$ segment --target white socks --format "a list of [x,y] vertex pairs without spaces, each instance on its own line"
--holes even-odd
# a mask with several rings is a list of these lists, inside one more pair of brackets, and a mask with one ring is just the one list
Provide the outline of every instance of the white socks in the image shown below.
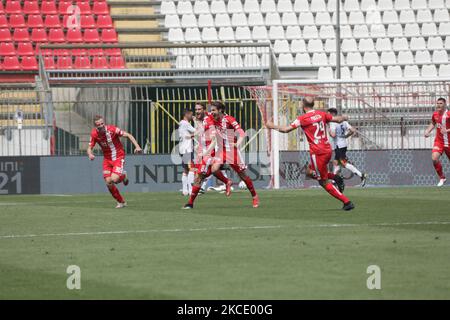
[[345,168],[346,168],[361,178],[362,176],[362,174],[356,167],[349,163],[346,163]]
[[192,185],[194,182],[194,172],[192,171],[190,171],[187,177],[188,192],[189,196],[192,192]]
[[188,177],[184,172],[182,175],[182,191],[183,195],[187,195],[189,194],[188,187]]

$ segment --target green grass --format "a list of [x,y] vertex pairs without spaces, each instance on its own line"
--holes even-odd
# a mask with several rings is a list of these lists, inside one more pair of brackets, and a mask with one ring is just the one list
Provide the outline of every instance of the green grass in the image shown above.
[[[358,208],[348,213],[340,210],[341,204],[320,189],[260,192],[261,207],[253,210],[248,192],[235,192],[229,200],[224,195],[209,193],[199,197],[194,210],[190,211],[179,210],[186,200],[180,194],[171,193],[125,194],[130,206],[121,210],[114,210],[115,203],[109,195],[55,196],[0,196],[0,299],[263,299],[450,299],[450,188],[372,188],[368,189],[348,189],[346,193]],[[77,264],[81,269],[81,290],[67,290],[66,285],[66,267]],[[381,269],[381,290],[368,290],[366,285],[368,265],[378,265]],[[113,234],[109,231],[127,231]]]

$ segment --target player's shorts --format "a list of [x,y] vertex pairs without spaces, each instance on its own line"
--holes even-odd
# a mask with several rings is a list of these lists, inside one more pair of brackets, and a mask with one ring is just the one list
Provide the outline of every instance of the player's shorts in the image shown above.
[[110,177],[113,173],[118,175],[122,175],[124,166],[125,158],[118,158],[120,159],[112,160],[104,159],[103,162],[103,177],[105,178]]
[[182,164],[183,168],[189,168],[189,167],[192,163],[194,159],[194,154],[191,152],[186,152],[188,153],[181,154],[181,153],[179,154],[182,160]]
[[240,173],[246,170],[248,168],[247,167],[242,156],[240,152],[237,148],[233,148],[233,150],[229,152],[223,152],[216,157],[220,162],[221,160],[221,164],[228,164],[230,168],[232,168],[235,172]]
[[450,160],[450,147],[446,147],[442,144],[438,143],[435,143],[432,150],[432,153],[437,152],[441,154],[442,155],[445,151],[445,153]]
[[331,158],[332,154],[331,150],[330,152],[325,153],[321,154],[310,154],[311,161],[310,166],[310,168],[314,171],[316,176],[317,176],[317,180],[324,180],[328,179],[328,164]]
[[217,160],[213,157],[203,157],[200,162],[201,163],[196,163],[195,166],[197,169],[197,174],[202,174],[206,176],[206,177],[210,176],[212,172],[211,169],[212,164]]
[[346,154],[347,150],[347,147],[342,148],[338,148],[338,147],[334,150],[335,152],[335,160],[340,161],[345,160],[346,162],[347,158]]

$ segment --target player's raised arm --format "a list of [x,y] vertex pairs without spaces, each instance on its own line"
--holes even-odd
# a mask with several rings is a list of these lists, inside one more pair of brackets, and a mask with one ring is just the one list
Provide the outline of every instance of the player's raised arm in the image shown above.
[[340,115],[342,116],[332,116],[331,120],[329,121],[332,122],[341,123],[348,120],[348,116],[344,115]]
[[290,125],[286,126],[275,125],[273,122],[269,121],[264,125],[269,129],[273,129],[278,131],[282,133],[288,133],[296,129],[296,128]]
[[123,135],[123,137],[127,138],[132,142],[135,147],[134,153],[141,153],[142,151],[141,147],[140,146],[136,140],[133,135],[127,132],[124,132]]

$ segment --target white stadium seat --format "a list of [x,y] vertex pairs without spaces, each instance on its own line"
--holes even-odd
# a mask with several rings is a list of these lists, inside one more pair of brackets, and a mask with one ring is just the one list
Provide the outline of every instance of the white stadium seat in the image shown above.
[[385,71],[383,67],[381,66],[371,66],[369,72],[369,78],[372,79],[384,79],[386,78],[385,73]]
[[248,13],[255,12],[260,12],[259,4],[257,0],[245,0],[244,7],[244,11]]
[[367,25],[355,25],[354,28],[353,32],[353,36],[356,38],[365,38],[369,37],[369,31],[367,27]]
[[233,27],[242,26],[248,26],[247,20],[247,16],[243,13],[233,13],[232,16],[231,20],[231,24]]
[[295,39],[300,39],[302,35],[301,34],[301,30],[299,26],[297,25],[295,26],[288,26],[286,29],[285,37],[290,40]]
[[282,25],[287,26],[293,26],[298,25],[298,20],[296,14],[293,12],[289,12],[291,13],[283,13],[281,19]]
[[402,70],[400,66],[388,66],[386,72],[386,78],[391,79],[399,79],[403,77]]
[[201,42],[201,36],[200,32],[198,28],[187,28],[185,32],[185,40],[188,42]]
[[230,27],[221,27],[219,30],[218,36],[220,41],[234,41],[235,39],[234,32],[232,28]]
[[394,8],[397,10],[411,9],[410,2],[410,0],[395,0],[394,4]]
[[291,42],[291,52],[295,53],[299,53],[306,52],[306,44],[304,40],[302,39],[296,39]]
[[375,47],[377,51],[390,51],[392,50],[391,45],[390,39],[388,38],[378,38],[376,42]]
[[209,62],[207,57],[205,56],[207,55],[195,55],[193,59],[193,66],[194,68],[205,69],[209,68]]
[[422,27],[421,32],[422,36],[433,36],[437,35],[437,31],[436,24],[434,23],[425,23],[421,25],[423,26]]
[[439,77],[450,77],[450,65],[440,65],[439,70]]
[[[329,61],[329,64],[334,65],[336,64],[336,56],[335,52],[331,52],[333,53],[330,53],[328,61]],[[341,65],[345,65],[346,64],[346,60],[343,54],[341,52]]]
[[366,52],[373,51],[375,50],[374,43],[372,39],[362,39],[359,41],[359,45],[358,48],[360,52]]
[[227,66],[231,68],[240,68],[244,67],[242,58],[240,54],[229,54],[227,60]]
[[[430,10],[428,9],[417,10],[417,17],[416,19],[418,23],[431,22],[433,21],[433,18]],[[447,19],[446,21],[448,21]],[[447,13],[448,15],[448,12]]]
[[191,14],[193,13],[193,9],[192,4],[190,1],[178,1],[177,10],[177,12],[179,15],[184,14]]
[[361,11],[365,12],[370,11],[376,11],[378,10],[377,7],[375,0],[362,0],[361,3]]
[[417,22],[413,10],[401,10],[400,13],[399,22],[403,24],[409,23],[413,23]]
[[180,21],[178,15],[175,15],[169,14],[165,16],[165,20],[164,24],[166,28],[177,28],[181,27]]
[[199,14],[201,14],[210,13],[210,9],[209,6],[208,1],[204,0],[199,0],[201,1],[195,1],[193,9],[194,13],[198,15]]
[[335,31],[332,25],[324,25],[320,27],[319,33],[319,37],[322,39],[328,39],[335,38]]
[[[328,0],[327,2],[326,0],[327,11],[331,13],[336,11],[336,0]],[[342,9],[342,6],[341,7]]]
[[244,59],[244,67],[257,67],[261,65],[260,59],[258,55],[254,53],[250,54],[245,54]]
[[382,19],[384,24],[394,24],[399,22],[398,18],[397,13],[396,11],[385,11],[384,10]]
[[167,15],[170,14],[177,14],[175,2],[173,1],[162,1],[161,4],[160,10],[161,14]]
[[416,37],[421,34],[421,32],[418,24],[416,23],[412,23],[414,24],[406,24],[404,30],[404,36],[409,37]]
[[409,64],[413,63],[414,59],[413,55],[411,51],[401,51],[398,53],[397,62],[397,63],[402,65]]
[[294,60],[292,54],[288,53],[281,53],[278,58],[278,62],[279,66],[294,66]]
[[310,66],[311,64],[311,60],[309,54],[305,53],[297,53],[295,56],[295,65],[300,66]]
[[213,16],[210,14],[200,14],[198,18],[198,25],[200,28],[207,27],[214,27],[215,25]]
[[355,79],[362,80],[366,80],[368,77],[368,75],[366,67],[362,66],[358,67],[354,67],[352,73],[352,78]]
[[428,3],[428,7],[431,9],[436,9],[445,8],[444,0],[429,0]]
[[441,37],[439,36],[437,37],[429,37],[427,43],[427,49],[432,50],[439,50],[444,48],[444,45]]
[[276,13],[268,13],[266,14],[265,23],[266,26],[276,26],[281,25],[281,19],[279,14],[275,12]]
[[[346,24],[348,23],[348,21],[347,16],[345,12],[341,12],[339,16],[340,16],[340,21],[341,27]],[[333,12],[332,17],[332,24],[336,24],[336,14],[337,13]]]
[[220,13],[222,14],[217,14],[215,17],[215,26],[218,27],[227,27],[231,26],[230,16],[229,15],[225,13]]
[[248,17],[248,22],[249,26],[264,26],[264,20],[262,14],[258,12],[259,13],[250,13]]
[[352,25],[359,24],[364,24],[365,22],[364,16],[362,12],[360,11],[353,11],[349,13],[348,23]]
[[361,65],[362,65],[362,58],[360,53],[358,52],[350,52],[349,54],[348,52],[346,59],[347,63],[346,64],[350,66]]
[[210,9],[212,14],[223,13],[227,13],[226,4],[225,6],[225,1],[221,0],[213,0],[210,5]]
[[309,12],[309,4],[308,0],[295,0],[293,10],[298,13],[303,12]]
[[209,63],[211,68],[226,68],[227,66],[226,61],[223,55],[219,54],[217,55],[212,55],[210,58],[210,63]]
[[227,7],[227,9],[228,13],[232,14],[233,13],[242,13],[243,11],[242,1],[238,0],[228,0]]
[[315,19],[315,23],[318,25],[329,25],[331,24],[331,20],[330,16],[328,12],[318,12],[316,15]]
[[[382,24],[372,24],[374,25],[370,25],[370,36],[374,38],[383,37],[387,36],[386,35],[386,30],[384,25]],[[401,29],[401,26],[400,27]]]
[[346,67],[341,67],[341,79],[351,79],[351,73],[349,67],[344,66]]
[[265,13],[270,12],[277,12],[276,7],[276,5],[275,0],[262,0],[261,3],[260,8],[261,12]]
[[427,49],[425,41],[423,37],[414,37],[410,39],[410,49],[415,51],[416,50],[423,50]]
[[432,78],[437,77],[437,70],[435,65],[423,65],[421,71],[421,76],[427,78]]
[[285,37],[284,30],[282,26],[271,26],[269,30],[269,38],[270,40],[285,39]]
[[176,68],[183,69],[192,68],[192,62],[190,57],[188,56],[177,56],[175,64],[176,66]]
[[420,74],[419,69],[417,65],[406,65],[404,68],[404,77],[407,78],[416,78],[420,77]]
[[446,35],[450,35],[450,22],[441,22],[439,25],[439,27],[438,34],[442,36]]
[[253,28],[252,35],[253,40],[268,40],[268,36],[267,31],[265,26],[256,26]]
[[218,41],[218,36],[216,28],[211,27],[207,27],[202,29],[202,41],[205,42],[214,42]]
[[344,39],[342,42],[341,48],[342,52],[347,52],[358,51],[357,48],[357,44],[355,39],[351,38],[352,39]]
[[245,41],[252,40],[252,35],[249,27],[237,27],[235,33],[235,37],[237,41]]
[[367,25],[377,24],[381,24],[382,23],[382,19],[380,11],[374,10],[376,11],[370,11],[366,13],[366,17],[365,21]]
[[287,40],[275,40],[274,44],[273,49],[275,53],[285,53],[290,52],[290,48],[289,44]]
[[312,39],[308,41],[308,45],[307,48],[308,52],[323,52],[324,50],[322,40],[318,39]]
[[321,80],[333,79],[334,77],[334,73],[332,68],[330,67],[319,67],[318,74],[318,79]]
[[183,32],[181,28],[170,28],[168,34],[168,40],[171,42],[183,42],[185,41]]
[[281,13],[290,12],[294,11],[293,10],[293,8],[291,0],[278,0],[277,7],[277,11]]
[[359,1],[357,0],[345,0],[344,5],[343,7],[344,11],[349,12],[357,11],[360,12]]
[[379,58],[377,53],[372,51],[373,52],[368,52],[364,53],[363,60],[363,64],[366,65],[378,65],[379,63]]
[[319,66],[324,66],[328,65],[328,61],[327,56],[325,53],[314,53],[312,57],[312,65]]
[[194,27],[198,27],[197,20],[194,14],[185,14],[182,16],[181,23],[181,24],[183,28]]
[[403,32],[402,25],[400,24],[389,24],[387,31],[387,36],[390,37],[399,37],[403,36]]
[[393,1],[391,0],[379,0],[378,3],[378,10],[383,11],[389,10],[393,10]]
[[380,59],[380,63],[384,65],[393,65],[397,63],[395,53],[391,51],[383,51],[381,54]]
[[434,19],[431,21],[438,22],[450,22],[449,9],[439,9],[441,10],[436,10],[434,13]]
[[303,29],[303,37],[306,39],[318,38],[318,31],[316,27],[317,26],[305,26]]
[[353,38],[352,30],[351,29],[350,25],[342,25],[341,28],[341,38],[344,39]]
[[393,49],[394,51],[398,51],[409,50],[409,47],[408,42],[406,38],[394,38],[393,41]]
[[418,9],[423,9],[427,8],[427,0],[412,0],[411,3],[411,8]]
[[326,12],[327,10],[324,0],[313,0],[311,1],[310,10],[312,12]]
[[448,55],[446,51],[444,50],[435,50],[434,52],[433,50],[432,61],[433,63],[437,64],[448,63],[449,61]]
[[313,14],[310,12],[303,12],[299,14],[299,16],[298,21],[300,26],[305,25],[314,25],[315,23]]
[[444,48],[446,49],[450,49],[450,36],[446,36],[445,41]]

